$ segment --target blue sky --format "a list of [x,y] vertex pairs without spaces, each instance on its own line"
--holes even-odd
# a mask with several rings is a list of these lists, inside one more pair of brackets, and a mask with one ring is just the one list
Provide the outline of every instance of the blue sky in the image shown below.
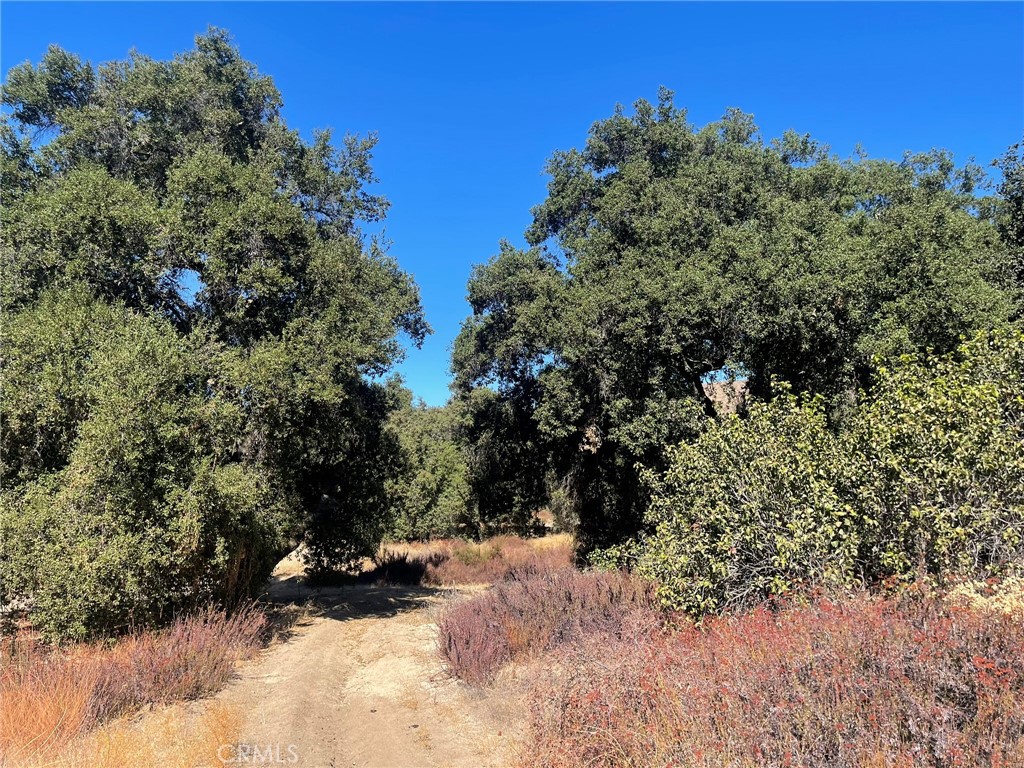
[[273,78],[284,97],[285,120],[308,136],[315,127],[381,135],[373,164],[381,180],[378,189],[393,202],[385,228],[395,256],[417,279],[434,335],[399,368],[414,392],[433,405],[448,399],[448,350],[468,309],[464,288],[472,265],[494,254],[502,237],[521,245],[531,207],[545,198],[544,161],[556,149],[582,145],[590,124],[640,97],[655,100],[659,84],[669,86],[699,126],[734,106],[752,113],[767,138],[791,128],[809,133],[845,157],[859,141],[872,156],[898,158],[907,150],[947,147],[962,161],[972,156],[986,165],[1024,134],[1024,3],[936,3],[506,4],[328,3],[3,3],[0,7],[0,62],[4,71],[25,60],[35,61],[54,42],[95,62],[124,57],[131,47],[159,59],[191,47],[193,36],[212,24],[229,29],[244,56]]

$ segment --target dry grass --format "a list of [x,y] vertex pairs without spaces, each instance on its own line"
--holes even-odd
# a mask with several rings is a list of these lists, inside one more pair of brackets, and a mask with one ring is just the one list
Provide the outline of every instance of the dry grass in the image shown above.
[[654,590],[649,583],[624,573],[583,573],[570,569],[539,571],[515,571],[510,578],[478,596],[451,605],[440,618],[438,626],[440,651],[448,670],[454,675],[472,684],[489,683],[504,664],[544,652],[594,633],[610,637],[619,637],[626,627],[642,626],[656,632],[663,619],[655,604]]
[[236,711],[217,702],[192,712],[179,705],[168,706],[134,719],[119,719],[80,736],[64,746],[57,755],[44,758],[32,756],[7,763],[10,768],[122,768],[141,766],[158,766],[162,768],[211,768],[224,766],[223,756],[232,756],[231,745],[237,743],[241,719]]
[[978,611],[989,611],[1009,615],[1024,616],[1024,578],[1017,576],[1004,579],[990,579],[986,581],[973,581],[960,584],[950,590],[947,599],[958,604],[965,605]]
[[423,543],[402,543],[385,545],[374,562],[370,564],[360,578],[371,583],[443,586],[492,584],[509,578],[512,573],[524,571],[551,571],[571,569],[573,559],[573,540],[564,533],[544,537],[527,539],[511,536],[499,536],[477,543],[455,540],[439,540]]
[[861,595],[773,611],[763,608],[669,631],[609,634],[593,633],[558,650],[537,673],[530,714],[530,737],[521,763],[528,768],[623,768],[627,766],[799,766],[803,768],[903,767],[1008,768],[1024,763],[1024,613],[980,611],[933,596],[889,599]]
[[4,641],[0,663],[0,752],[10,764],[38,764],[64,756],[69,747],[97,726],[152,704],[163,704],[197,698],[219,689],[231,675],[235,661],[252,656],[266,639],[268,626],[265,616],[256,610],[241,611],[229,617],[213,610],[178,620],[166,630],[140,633],[123,639],[113,645],[84,645],[63,649],[50,649],[25,636]]
[[77,671],[73,670],[70,661],[49,661],[51,654],[30,641],[9,641],[0,675],[0,755],[15,764],[23,759],[44,758],[56,754],[90,726],[90,704],[96,681],[92,668],[84,667]]

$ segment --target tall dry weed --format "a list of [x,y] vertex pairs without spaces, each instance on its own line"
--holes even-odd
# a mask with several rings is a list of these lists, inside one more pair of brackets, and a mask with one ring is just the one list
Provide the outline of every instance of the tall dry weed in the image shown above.
[[5,640],[0,658],[0,755],[4,766],[58,759],[72,743],[97,726],[150,705],[194,699],[219,689],[229,678],[236,661],[253,656],[267,635],[267,618],[259,611],[251,609],[228,615],[212,610],[180,619],[164,630],[137,633],[108,646],[97,644],[54,649],[39,644],[33,638],[21,637]]
[[594,633],[615,637],[621,634],[625,627],[639,624],[655,629],[664,618],[657,608],[653,588],[649,583],[624,573],[585,573],[570,569],[552,570],[525,569],[512,572],[509,578],[481,595],[451,605],[440,618],[438,626],[440,652],[451,673],[469,683],[482,684],[491,681],[503,665],[511,661],[546,651]]
[[361,580],[374,583],[446,586],[492,584],[509,578],[512,573],[524,570],[547,571],[570,569],[573,563],[573,543],[571,537],[563,534],[530,539],[511,536],[497,536],[479,543],[456,540],[439,540],[418,544],[394,544],[385,546],[370,568],[361,575]]

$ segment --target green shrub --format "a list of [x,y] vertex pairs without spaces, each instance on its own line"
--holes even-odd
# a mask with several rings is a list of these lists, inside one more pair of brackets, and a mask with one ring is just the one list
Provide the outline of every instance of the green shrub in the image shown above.
[[[37,445],[50,457],[50,466],[36,472],[30,459],[6,464],[10,485],[0,499],[0,604],[19,596],[31,600],[33,622],[49,636],[83,638],[169,617],[179,609],[212,601],[230,606],[262,585],[281,546],[289,512],[258,472],[232,461],[220,438],[239,418],[233,406],[205,396],[205,382],[215,374],[201,334],[180,337],[166,321],[94,300],[80,290],[49,293],[40,304],[10,317],[3,334],[6,374],[14,381],[41,381],[43,386],[23,397],[4,396],[4,459],[29,456]],[[64,444],[52,439],[65,435],[73,439]],[[60,425],[62,431],[50,431],[50,423]]]
[[877,578],[923,571],[936,577],[947,573],[991,575],[1024,560],[1024,333],[982,335],[964,344],[955,354],[924,362],[905,359],[897,368],[881,370],[871,397],[860,409],[846,439],[850,481],[846,494],[860,513],[862,540],[858,560],[866,577]]
[[388,482],[392,504],[393,520],[389,534],[395,540],[422,540],[476,535],[478,526],[473,526],[467,462],[457,438],[457,416],[453,406],[433,407],[412,403],[410,393],[407,401],[390,416],[387,427],[396,435],[401,447],[402,467]]
[[731,604],[755,602],[767,596],[784,593],[800,583],[845,584],[850,578],[858,537],[849,506],[836,490],[842,455],[835,437],[829,432],[820,399],[802,404],[789,394],[767,404],[755,404],[746,420],[734,415],[711,425],[696,441],[670,449],[670,468],[660,477],[647,476],[655,491],[646,517],[654,532],[639,545],[639,572],[658,580],[660,597],[671,607],[699,614]]
[[847,425],[837,432],[828,426],[820,400],[800,401],[787,393],[768,404],[755,404],[746,419],[733,416],[711,424],[695,441],[670,449],[670,468],[661,475],[648,474],[653,496],[646,518],[650,531],[631,545],[604,553],[598,561],[630,561],[641,573],[658,581],[663,602],[698,615],[732,605],[749,604],[805,586],[841,587],[864,581],[1004,573],[1024,563],[1024,334],[994,333],[968,341],[956,353],[921,362],[906,357],[895,369],[881,369],[873,390],[856,406]]

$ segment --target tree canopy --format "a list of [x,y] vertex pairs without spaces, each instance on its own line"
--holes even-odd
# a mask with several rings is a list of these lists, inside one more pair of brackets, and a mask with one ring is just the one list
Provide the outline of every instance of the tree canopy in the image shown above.
[[0,602],[25,597],[54,632],[80,635],[162,615],[212,596],[228,603],[261,586],[276,553],[305,537],[314,568],[337,568],[373,551],[387,527],[385,486],[400,447],[383,426],[398,400],[381,379],[403,355],[403,338],[417,346],[428,332],[413,279],[359,225],[384,217],[389,203],[368,190],[375,137],[347,136],[338,144],[326,130],[307,143],[281,119],[282,98],[270,79],[241,57],[225,32],[214,29],[196,38],[195,49],[161,62],[133,52],[126,60],[95,66],[53,46],[38,63],[13,68],[4,83],[2,277],[5,396],[2,403],[3,559]]
[[[665,491],[673,472],[688,483],[707,467],[733,468],[735,456],[715,453],[750,445],[804,497],[820,492],[821,508],[805,520],[815,564],[843,490],[830,487],[818,470],[833,459],[837,473],[849,464],[836,449],[840,427],[868,432],[875,415],[893,422],[863,439],[878,456],[902,457],[924,404],[942,411],[945,383],[900,399],[887,366],[932,377],[912,360],[951,354],[968,336],[1018,347],[1024,295],[1024,167],[1021,144],[996,161],[1003,179],[993,195],[977,165],[957,165],[947,151],[907,154],[901,161],[837,157],[806,134],[764,140],[751,117],[735,109],[703,128],[690,124],[669,91],[593,124],[583,148],[555,152],[546,199],[534,209],[526,248],[502,242],[497,255],[474,268],[467,285],[471,308],[453,347],[454,397],[444,408],[421,407],[389,372],[430,331],[411,277],[365,229],[389,208],[372,189],[374,136],[315,134],[308,142],[281,119],[282,97],[216,28],[196,38],[195,47],[166,62],[134,52],[126,60],[94,65],[51,46],[39,63],[18,65],[7,74],[0,125],[0,311],[4,395],[0,407],[0,605],[23,604],[50,635],[76,638],[159,620],[209,600],[231,605],[260,588],[276,558],[300,541],[315,575],[355,565],[389,534],[403,538],[529,531],[540,506],[575,528],[582,554],[661,530],[667,549],[686,541],[678,499],[736,513],[690,487]],[[1018,417],[934,417],[931,435],[942,431],[994,446],[992,454],[1017,456],[1001,441]],[[732,379],[760,406],[725,423],[708,386]],[[721,493],[748,497],[771,473],[735,487],[736,478],[720,470]],[[966,438],[941,478],[925,478],[938,489],[969,461]],[[769,498],[765,509],[799,523],[785,500]],[[771,444],[786,426],[793,451],[787,460]],[[978,507],[987,516],[1013,489]]]
[[696,129],[664,89],[655,105],[639,100],[630,116],[622,108],[592,126],[584,148],[555,152],[548,164],[548,197],[534,209],[526,251],[504,243],[498,256],[475,268],[468,285],[472,311],[456,341],[453,359],[457,391],[467,398],[480,386],[495,389],[521,433],[532,430],[538,460],[556,473],[576,501],[583,548],[609,544],[639,529],[645,500],[636,465],[663,466],[665,448],[697,433],[703,414],[715,413],[702,385],[718,377],[739,376],[751,395],[770,399],[779,379],[799,393],[820,393],[838,418],[857,386],[869,386],[877,361],[930,350],[948,352],[974,330],[1003,325],[1015,315],[1020,286],[1013,280],[1013,259],[993,208],[981,194],[982,170],[975,165],[956,166],[947,151],[908,154],[901,162],[835,157],[809,137],[792,132],[765,142],[750,116],[733,109],[717,122]]
[[390,535],[397,540],[427,540],[432,538],[475,537],[481,532],[471,499],[466,458],[461,437],[458,412],[452,406],[430,407],[422,403],[414,403],[411,391],[404,390],[401,405],[391,415],[388,427],[396,436],[401,449],[401,467],[389,481],[390,499],[394,506]]

